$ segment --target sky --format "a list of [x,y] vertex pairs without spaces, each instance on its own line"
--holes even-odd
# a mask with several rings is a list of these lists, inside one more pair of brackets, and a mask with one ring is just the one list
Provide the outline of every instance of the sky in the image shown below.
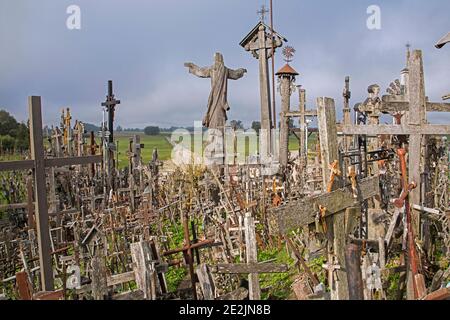
[[[211,66],[215,52],[222,52],[227,68],[246,68],[248,72],[243,79],[229,82],[228,98],[231,108],[227,118],[241,120],[247,124],[260,119],[258,62],[238,44],[259,21],[257,12],[262,4],[269,5],[267,0],[0,0],[0,109],[6,109],[21,121],[27,120],[27,96],[42,95],[44,124],[59,124],[61,107],[71,107],[73,118],[99,125],[102,119],[101,102],[105,100],[108,80],[113,80],[116,97],[123,102],[116,109],[116,124],[124,127],[169,126],[193,126],[194,122],[202,119],[206,111],[210,85],[209,79],[200,79],[188,73],[183,62],[193,62],[201,66]],[[297,52],[291,64],[300,74],[295,81],[306,89],[308,108],[315,108],[315,98],[323,96],[334,98],[340,118],[345,75],[351,77],[352,106],[367,97],[367,86],[378,83],[384,93],[390,82],[398,78],[401,70],[405,67],[405,44],[410,43],[413,49],[423,50],[425,71],[426,91],[431,101],[439,102],[444,94],[450,93],[450,46],[439,50],[434,47],[435,43],[450,30],[450,0],[274,0],[274,29],[288,39],[287,45],[293,46]],[[66,12],[69,5],[78,5],[81,11],[81,30],[70,30],[65,23],[70,15]],[[370,15],[366,10],[372,4],[381,8],[381,30],[368,30],[366,22]],[[449,123],[450,114],[429,114],[428,118],[431,123]],[[278,49],[276,57],[276,69],[282,68],[284,62]],[[298,107],[298,93],[292,95],[292,110]],[[278,107],[281,99],[277,91]]]

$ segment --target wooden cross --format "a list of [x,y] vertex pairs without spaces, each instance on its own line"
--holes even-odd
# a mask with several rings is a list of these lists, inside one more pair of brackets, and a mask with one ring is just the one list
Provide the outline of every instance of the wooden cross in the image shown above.
[[106,107],[108,114],[108,124],[109,138],[109,142],[112,143],[114,142],[113,132],[114,130],[113,125],[114,127],[114,114],[116,105],[118,105],[122,102],[120,100],[116,100],[114,95],[113,92],[113,84],[112,80],[108,80],[108,94],[106,97],[106,101],[101,104],[102,106]]
[[97,155],[81,157],[57,158],[44,158],[44,152],[43,137],[41,103],[41,97],[37,96],[31,96],[28,100],[29,105],[30,131],[31,160],[0,162],[0,171],[23,170],[27,170],[31,169],[34,171],[35,185],[35,213],[39,254],[42,291],[53,291],[54,287],[54,283],[52,266],[50,237],[49,226],[49,217],[47,199],[46,183],[45,168],[60,167],[75,165],[83,165],[101,162],[103,157]]
[[[300,130],[299,128],[300,134],[299,138],[300,152],[300,156],[303,160],[303,165],[305,168],[307,164],[308,148],[307,142],[308,136],[307,118],[312,117],[317,117],[317,110],[306,110],[306,90],[301,88],[301,86],[298,86],[299,96],[299,111],[295,112],[296,111],[289,112],[285,115],[288,117],[298,117],[300,122]],[[296,130],[294,130],[295,135]]]
[[[425,94],[424,75],[422,53],[420,50],[414,50],[410,56],[408,64],[409,72],[409,78],[407,94],[398,96],[383,96],[381,103],[380,112],[394,114],[404,111],[408,112],[408,119],[409,123],[403,123],[399,125],[345,125],[339,126],[338,131],[345,135],[367,135],[371,136],[382,135],[409,135],[409,180],[419,183],[421,171],[420,166],[421,162],[422,138],[427,135],[446,135],[450,134],[450,125],[435,125],[427,124],[426,117],[426,112],[450,112],[450,103],[441,103],[429,102]],[[420,204],[420,190],[415,190],[411,192],[411,204]],[[418,225],[415,224],[416,234],[418,234]]]
[[205,297],[214,297],[214,284],[211,278],[207,276],[208,272],[220,274],[248,274],[249,286],[249,300],[260,300],[261,298],[260,294],[259,275],[261,273],[280,273],[288,271],[288,266],[284,264],[268,263],[258,263],[257,258],[257,247],[255,227],[255,222],[250,212],[246,214],[244,221],[246,248],[246,263],[230,264],[219,264],[211,266],[200,266],[197,270],[201,284],[201,287]]

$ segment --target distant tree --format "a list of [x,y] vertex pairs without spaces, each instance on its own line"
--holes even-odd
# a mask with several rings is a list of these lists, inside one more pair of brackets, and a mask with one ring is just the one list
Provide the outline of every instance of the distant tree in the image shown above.
[[259,133],[259,132],[261,128],[261,122],[257,121],[253,121],[251,127],[254,130]]
[[148,126],[144,129],[144,133],[147,135],[159,135],[160,133],[160,128],[156,126]]
[[11,135],[12,137],[11,131],[18,128],[18,123],[14,117],[10,115],[7,111],[3,110],[0,110],[0,135]]
[[86,132],[90,133],[92,131],[96,133],[102,130],[101,129],[101,128],[93,124],[87,123],[84,124],[85,130]]
[[238,120],[231,120],[230,122],[230,126],[234,129],[236,130],[243,129],[244,129],[244,127],[242,121]]
[[116,132],[122,132],[123,130],[123,129],[119,124],[116,129]]

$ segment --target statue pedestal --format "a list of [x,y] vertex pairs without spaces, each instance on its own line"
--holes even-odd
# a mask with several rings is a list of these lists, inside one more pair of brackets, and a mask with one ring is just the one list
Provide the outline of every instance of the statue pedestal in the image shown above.
[[208,129],[207,140],[207,144],[204,151],[204,163],[206,166],[223,165],[225,157],[224,150],[224,144],[223,129]]

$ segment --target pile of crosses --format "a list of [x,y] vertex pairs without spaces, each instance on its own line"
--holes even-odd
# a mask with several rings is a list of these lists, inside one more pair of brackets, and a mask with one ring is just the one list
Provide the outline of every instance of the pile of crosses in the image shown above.
[[[400,273],[396,299],[447,299],[450,293],[446,286],[450,273],[447,265],[439,266],[439,251],[450,259],[448,193],[448,145],[444,138],[449,132],[449,126],[427,124],[426,112],[449,112],[450,104],[429,102],[425,94],[422,55],[420,51],[408,52],[408,63],[401,80],[394,81],[388,88],[388,95],[379,98],[380,86],[369,86],[369,98],[355,106],[355,125],[351,121],[349,77],[345,81],[342,123],[337,123],[334,99],[318,98],[315,110],[306,110],[306,90],[299,88],[299,111],[289,110],[293,73],[280,72],[283,99],[279,171],[268,176],[262,165],[251,163],[226,165],[216,168],[188,165],[164,172],[156,150],[149,164],[143,162],[139,135],[130,138],[128,152],[129,164],[123,171],[118,168],[118,147],[113,132],[115,107],[121,103],[113,94],[112,82],[108,82],[108,95],[103,105],[105,114],[100,133],[85,132],[83,123],[77,120],[72,128],[70,109],[63,110],[60,127],[52,128],[44,138],[40,97],[29,97],[31,153],[28,160],[0,162],[0,171],[11,175],[2,184],[2,193],[8,188],[8,203],[2,205],[1,210],[11,217],[24,216],[21,220],[2,219],[0,223],[0,276],[2,295],[8,298],[31,300],[54,299],[260,299],[269,288],[261,288],[260,274],[282,273],[292,280],[292,299],[387,299],[391,274]],[[288,251],[289,261],[259,261],[257,252],[269,248]],[[300,129],[291,130],[299,139],[299,154],[289,153],[287,144],[290,118],[299,118]],[[379,124],[381,114],[391,115],[393,125]],[[318,129],[308,128],[308,117],[317,117]],[[175,284],[167,281],[181,271],[183,278]],[[315,149],[307,144],[312,132],[316,137]],[[321,272],[311,267],[322,256]]]

